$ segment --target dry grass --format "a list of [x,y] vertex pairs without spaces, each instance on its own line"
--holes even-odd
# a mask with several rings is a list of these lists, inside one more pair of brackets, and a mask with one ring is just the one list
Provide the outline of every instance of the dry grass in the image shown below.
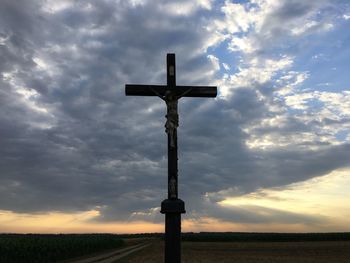
[[[291,263],[327,263],[331,262],[342,263],[350,263],[350,242],[331,241],[327,242],[271,242],[262,243],[240,242],[236,243],[196,242],[182,242],[182,263],[207,263],[211,262],[220,263],[229,263],[233,262],[238,263]],[[163,263],[163,242],[157,241],[147,248],[118,262],[127,263]]]

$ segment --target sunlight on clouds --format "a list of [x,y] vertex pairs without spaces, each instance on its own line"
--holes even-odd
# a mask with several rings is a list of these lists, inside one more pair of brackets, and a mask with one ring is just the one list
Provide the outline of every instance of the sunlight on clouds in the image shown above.
[[350,168],[336,170],[324,176],[318,177],[302,182],[294,183],[283,187],[269,188],[262,188],[252,193],[241,196],[228,198],[218,203],[223,206],[257,206],[275,209],[307,215],[317,215],[326,217],[331,221],[326,224],[331,224],[333,228],[349,225],[350,211],[350,204],[348,201],[350,197],[349,187],[350,183]]
[[214,71],[214,73],[217,71],[221,70],[220,69],[219,59],[216,57],[212,55],[208,55],[207,57],[211,63],[213,67]]
[[253,22],[254,23],[256,20],[257,14],[254,9],[250,9],[245,8],[245,6],[240,4],[232,3],[229,1],[225,1],[225,5],[221,8],[222,11],[225,15],[225,22],[219,24],[219,28],[221,29],[225,28],[230,34],[233,34],[239,32],[247,32]]
[[297,28],[293,28],[291,32],[292,32],[293,35],[300,35],[302,34],[309,29],[316,26],[317,24],[317,22],[315,21],[311,21],[306,23],[301,27]]
[[70,0],[62,0],[58,1],[54,0],[48,0],[43,2],[42,9],[44,11],[53,14],[64,10],[70,7],[74,4],[74,2]]
[[195,1],[173,1],[166,3],[162,4],[161,9],[162,9],[166,12],[173,15],[180,15],[187,16],[191,15],[199,9],[201,8],[209,10],[211,9],[212,1],[213,0],[197,0]]
[[65,213],[53,212],[45,214],[23,214],[0,210],[0,232],[33,233],[92,233],[90,232],[99,233],[133,233],[156,232],[162,232],[164,227],[162,224],[158,224],[141,221],[125,222],[97,223],[92,220],[100,214],[97,210],[92,210],[83,212],[69,213]]
[[262,49],[264,45],[275,38],[276,40],[282,36],[279,32],[283,32],[285,36],[290,35],[297,36],[316,31],[327,31],[334,26],[330,23],[322,20],[318,21],[319,17],[317,10],[317,4],[310,4],[308,12],[300,13],[300,15],[294,14],[294,20],[288,17],[282,19],[281,17],[287,4],[287,1],[269,0],[255,0],[245,3],[232,3],[226,0],[224,5],[221,9],[224,15],[224,19],[216,23],[218,30],[230,34],[230,38],[229,49],[236,51],[241,51],[248,54]]
[[48,110],[47,109],[36,104],[34,100],[33,99],[38,96],[40,96],[40,95],[36,90],[27,88],[21,85],[20,81],[16,78],[17,71],[15,70],[11,72],[3,72],[2,75],[3,80],[5,80],[9,85],[13,87],[17,94],[20,95],[21,100],[24,105],[25,105],[30,109],[40,113],[47,114],[48,114]]
[[[244,55],[253,55],[260,57],[269,52],[267,50],[284,46],[284,42],[292,40],[288,37],[294,37],[293,42],[306,35],[328,31],[334,27],[332,23],[321,10],[326,4],[316,2],[306,5],[302,1],[298,1],[290,6],[289,1],[267,0],[253,0],[241,3],[233,3],[230,1],[225,1],[224,5],[221,7],[221,11],[224,15],[222,19],[216,19],[209,28],[213,32],[218,32],[226,36],[224,39],[228,41],[227,47],[229,51],[241,52]],[[305,11],[299,10],[290,10],[289,17],[287,11],[292,5],[304,7]]]
[[229,69],[230,71],[230,66],[226,63],[222,63],[223,68],[228,71]]
[[309,76],[309,72],[303,72],[289,71],[288,73],[280,77],[276,82],[278,85],[282,85],[275,91],[275,94],[284,98],[286,94],[287,95],[292,94],[292,91],[293,93],[296,87],[297,87],[305,81]]
[[128,1],[132,4],[131,5],[135,7],[136,6],[140,5],[144,5],[145,4],[145,0],[130,0]]
[[6,35],[2,33],[0,35],[0,46],[5,46],[7,41],[8,41],[8,40],[10,36],[8,35]]
[[246,146],[250,149],[263,149],[261,150],[269,149],[273,147],[283,147],[287,146],[290,142],[290,141],[283,140],[278,142],[276,142],[275,137],[269,134],[270,135],[259,136],[258,138],[254,138],[252,135],[250,139],[246,141]]
[[315,96],[321,101],[324,103],[327,108],[333,112],[334,112],[334,115],[338,115],[340,117],[349,117],[350,115],[350,91],[344,91],[339,93],[329,92],[315,92]]
[[303,110],[308,108],[307,102],[311,99],[315,98],[314,97],[312,93],[303,93],[299,94],[295,94],[288,96],[285,97],[285,101],[287,106],[296,109]]
[[299,92],[285,97],[286,105],[292,108],[297,109],[310,109],[313,107],[313,103],[308,103],[313,100],[323,103],[323,107],[320,112],[320,116],[324,118],[338,119],[342,117],[350,116],[350,91],[344,91],[336,93],[337,92],[317,91],[313,92]]
[[202,218],[192,219],[186,219],[182,220],[182,222],[181,227],[183,232],[207,232],[215,232],[234,231],[244,231],[241,224],[238,224],[230,222],[225,222],[214,218],[208,217],[200,217]]
[[231,40],[230,44],[229,42],[228,50],[233,51],[241,51],[248,54],[253,52],[257,50],[256,49],[257,46],[252,39],[245,37],[233,37]]
[[283,135],[276,133],[274,134],[269,134],[261,135],[257,136],[253,135],[245,142],[247,147],[252,150],[270,150],[276,148],[286,147],[293,148],[293,147],[304,148],[310,150],[316,150],[321,146],[316,143],[325,143],[326,146],[330,143],[335,144],[339,144],[339,142],[330,140],[329,137],[316,134],[312,132],[301,132],[293,134]]
[[[278,108],[274,111],[279,115],[268,116],[253,123],[249,123],[243,130],[248,136],[245,142],[249,149],[254,149],[267,150],[282,147],[295,147],[315,150],[330,145],[338,145],[347,141],[346,136],[350,127],[349,123],[342,120],[350,116],[350,91],[334,92],[301,90],[296,88],[308,77],[308,72],[297,72],[291,71],[278,79],[276,83],[279,86],[274,93],[278,96],[275,99],[284,103],[286,107]],[[313,130],[307,131],[303,128],[306,125],[312,125]],[[339,133],[345,134],[345,136],[338,136]],[[270,105],[270,112],[274,112]]]
[[[330,145],[338,145],[345,142],[337,139],[336,136],[337,133],[344,130],[344,125],[341,126],[323,125],[319,131],[286,131],[288,128],[288,117],[283,115],[275,118],[265,119],[258,124],[247,127],[242,130],[249,135],[245,142],[248,149],[253,150],[273,150],[277,148],[287,148],[291,149],[295,148],[309,150],[317,150],[322,147],[326,147]],[[295,116],[293,121],[307,125],[310,122],[315,121],[313,117],[308,115],[303,116]],[[260,130],[264,132],[256,132]]]
[[300,35],[307,33],[309,31],[315,30],[322,31],[327,31],[332,29],[333,27],[334,29],[334,25],[330,23],[325,23],[321,24],[315,21],[311,21],[307,22],[303,25],[300,27],[293,28],[291,31],[293,35],[297,36]]
[[288,56],[283,56],[279,59],[265,59],[256,57],[248,60],[244,67],[239,67],[237,73],[231,75],[225,74],[219,84],[220,86],[220,98],[229,98],[235,88],[247,87],[248,88],[254,88],[258,84],[264,84],[271,80],[279,71],[284,70],[289,67],[293,64],[293,58]]
[[231,222],[210,217],[203,217],[196,219],[184,219],[182,222],[182,230],[185,232],[308,232],[312,231],[316,232],[322,230],[318,226],[307,225],[300,223],[264,223],[249,223]]
[[[184,218],[182,225],[183,231],[281,231],[285,232],[330,231],[349,231],[350,206],[349,202],[350,194],[348,190],[350,183],[350,168],[336,170],[324,176],[314,178],[303,182],[295,183],[282,187],[260,189],[252,193],[236,197],[229,197],[217,204],[226,207],[261,207],[305,215],[319,216],[328,220],[317,224],[311,225],[300,223],[267,223],[240,223],[225,221],[210,217],[200,217]],[[142,221],[128,221],[104,223],[93,220],[101,214],[96,210],[84,211],[86,212],[66,213],[53,212],[44,214],[23,214],[6,211],[0,211],[0,232],[19,232],[24,233],[33,232],[42,233],[95,232],[126,233],[157,232],[165,231],[163,223],[153,223]],[[159,208],[152,208],[149,213],[159,213]]]
[[[34,89],[26,87],[23,81],[18,75],[22,74],[16,69],[10,72],[2,72],[2,78],[11,88],[14,92],[15,96],[22,108],[28,109],[28,112],[34,113],[33,118],[28,118],[27,122],[33,127],[41,129],[48,129],[52,127],[54,120],[54,116],[49,109],[38,103],[38,99],[41,95]],[[38,58],[34,60],[41,69],[47,67],[45,62]]]
[[[260,189],[252,193],[236,197],[229,197],[217,204],[226,207],[259,207],[326,218],[327,220],[318,224],[288,223],[281,222],[277,223],[247,223],[227,221],[209,217],[200,217],[184,218],[182,225],[183,231],[277,231],[289,232],[328,231],[349,230],[350,206],[347,201],[350,197],[348,189],[350,182],[350,168],[334,171],[324,176],[314,178],[303,182],[295,183],[282,187]],[[96,209],[82,212],[68,213],[53,212],[44,214],[31,214],[15,213],[8,211],[0,211],[0,232],[17,232],[26,233],[30,232],[43,233],[65,233],[100,232],[121,233],[164,232],[164,223],[152,223],[144,221],[127,221],[103,223],[93,221],[101,214]],[[150,209],[149,213],[159,213],[159,207]],[[136,217],[146,215],[141,212],[134,212]]]
[[215,0],[197,0],[197,4],[202,7],[208,10],[211,10],[212,6],[212,2]]
[[43,59],[42,59],[38,57],[34,57],[33,60],[37,65],[40,69],[46,70],[48,67],[48,66]]
[[74,213],[62,213],[54,212],[43,214],[16,213],[8,211],[0,211],[0,224],[2,229],[0,229],[1,232],[8,231],[7,229],[17,228],[20,229],[29,229],[24,232],[29,232],[33,229],[34,231],[40,229],[40,232],[49,232],[54,231],[59,229],[72,228],[79,226],[86,221],[95,217],[99,215],[99,212],[95,210],[90,211]]
[[[17,86],[16,88],[16,92],[22,97],[21,100],[23,104],[24,105],[29,109],[37,113],[44,114],[45,116],[50,118],[53,117],[50,113],[46,107],[40,106],[35,102],[34,98],[40,94],[35,91],[36,90],[26,88],[24,87]],[[36,127],[46,129],[52,127],[51,125],[48,120],[48,122],[31,122],[32,125]]]

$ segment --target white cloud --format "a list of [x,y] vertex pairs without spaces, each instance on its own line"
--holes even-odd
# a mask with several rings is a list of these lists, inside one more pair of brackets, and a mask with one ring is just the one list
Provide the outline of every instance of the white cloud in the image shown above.
[[[226,35],[228,50],[238,52],[242,55],[237,66],[238,71],[232,75],[224,74],[220,84],[220,93],[223,98],[229,98],[237,88],[251,88],[255,90],[258,101],[263,101],[268,111],[265,117],[245,125],[244,130],[248,135],[246,142],[249,149],[266,149],[296,146],[307,149],[316,148],[322,145],[337,144],[341,143],[335,138],[335,133],[343,129],[344,125],[332,125],[331,128],[321,124],[309,128],[303,127],[303,122],[308,123],[317,120],[322,121],[328,118],[339,121],[346,116],[348,109],[344,92],[338,95],[305,91],[300,89],[304,84],[310,73],[306,71],[300,72],[293,70],[289,70],[293,65],[294,56],[284,55],[291,51],[286,49],[292,44],[298,45],[298,40],[308,35],[328,31],[334,27],[332,15],[324,11],[331,4],[326,1],[307,2],[300,0],[292,1],[260,0],[241,4],[226,1],[222,10],[224,14],[224,19],[216,23],[216,30]],[[296,126],[291,128],[296,129],[294,134],[288,132],[288,124],[283,121],[294,121]],[[325,55],[319,54],[313,58],[318,59]],[[273,91],[263,93],[260,88]],[[343,109],[339,108],[339,103],[344,103]],[[277,60],[275,49],[279,52]],[[319,118],[315,117],[318,112]],[[321,109],[320,105],[325,105]]]
[[[227,0],[221,10],[224,14],[224,18],[220,20],[217,19],[208,29],[212,32],[219,32],[224,36],[222,40],[228,40],[227,45],[229,51],[240,52],[243,56],[237,67],[239,71],[232,75],[224,75],[220,84],[220,90],[222,97],[228,97],[236,87],[252,87],[266,83],[271,80],[274,76],[292,66],[293,60],[292,56],[280,55],[281,59],[276,59],[273,49],[282,46],[284,41],[289,40],[288,36],[301,37],[304,35],[330,29],[333,25],[326,18],[322,17],[321,9],[328,5],[322,2],[307,4],[304,1],[298,0],[292,3],[289,1],[265,0],[258,0],[243,4],[233,3]],[[293,77],[293,82],[287,83],[279,88],[277,95],[283,96],[290,93],[294,88],[302,83],[308,77],[308,73],[299,73]],[[300,107],[303,103],[293,102],[291,97],[288,102]]]
[[282,58],[274,60],[275,59],[265,59],[256,57],[250,60],[247,65],[243,68],[239,68],[238,72],[234,74],[230,75],[225,75],[220,84],[221,97],[227,98],[231,95],[233,90],[236,88],[242,87],[253,88],[257,85],[261,85],[266,83],[271,80],[276,73],[282,70],[289,68],[293,62],[292,58],[287,56],[283,56]]
[[251,9],[246,8],[246,6],[241,4],[232,3],[229,1],[225,1],[225,5],[221,8],[222,11],[225,15],[225,22],[221,23],[219,29],[226,30],[227,30],[228,33],[232,34],[240,32],[247,32],[251,26],[256,20],[256,13]]
[[344,14],[343,17],[345,20],[349,20],[350,19],[350,15],[346,14]]
[[250,53],[256,51],[257,45],[253,42],[254,40],[250,38],[246,37],[232,37],[230,42],[228,46],[228,49],[231,51],[238,51],[249,54]]
[[200,9],[204,9],[209,10],[212,8],[212,0],[197,0],[193,1],[174,1],[162,3],[162,1],[158,7],[164,11],[170,14],[175,15],[187,16],[191,15]]
[[64,10],[74,5],[74,4],[72,1],[68,0],[62,0],[58,1],[52,0],[46,0],[48,1],[43,1],[42,10],[46,12],[51,13],[53,14]]
[[128,0],[131,4],[131,5],[135,7],[136,6],[147,4],[146,3],[147,0]]
[[213,55],[209,55],[207,56],[211,63],[215,71],[219,71],[220,69],[219,59]]
[[308,105],[306,104],[310,101],[309,100],[314,98],[313,94],[311,93],[298,93],[300,94],[296,94],[290,95],[285,97],[285,101],[287,106],[292,108],[295,109],[303,110],[308,109]]
[[229,41],[229,49],[233,51],[240,51],[247,54],[254,52],[264,51],[275,45],[284,41],[289,41],[288,36],[301,37],[304,35],[330,30],[333,26],[328,17],[324,16],[320,10],[327,7],[327,2],[323,1],[307,2],[300,0],[292,1],[262,0],[240,4],[227,1],[221,9],[224,14],[224,19],[215,21],[211,31],[218,31],[228,35]]
[[228,71],[229,69],[230,71],[230,66],[226,63],[222,63],[223,68]]
[[350,116],[350,91],[335,92],[319,91],[315,91],[313,92],[299,92],[285,97],[286,103],[287,106],[296,109],[307,109],[311,108],[312,110],[313,104],[307,105],[312,100],[322,102],[323,106],[320,112],[320,116],[327,118],[337,119]]
[[289,72],[280,77],[277,81],[276,79],[276,83],[279,86],[275,92],[276,95],[279,96],[284,97],[284,96],[292,94],[293,91],[294,93],[295,88],[299,86],[301,84],[309,77],[309,73],[307,72],[303,72],[289,71]]
[[328,109],[332,112],[332,116],[327,117],[338,118],[350,117],[350,91],[344,91],[336,93],[337,92],[323,92],[317,91],[314,93],[316,98],[320,101],[324,103],[324,107]]
[[4,46],[6,43],[10,36],[4,34],[0,34],[0,46]]
[[316,26],[317,26],[318,23],[315,21],[310,21],[308,22],[307,22],[303,25],[300,27],[296,27],[291,30],[292,34],[295,35],[300,35],[304,33],[308,30]]
[[38,57],[34,57],[33,60],[37,65],[40,69],[47,70],[48,67],[44,60]]
[[[291,89],[287,94],[290,94],[283,97],[286,108],[284,109],[280,107],[278,114],[271,117],[261,119],[249,124],[244,128],[244,132],[248,135],[246,142],[247,148],[254,149],[269,150],[279,148],[302,148],[315,150],[332,145],[339,145],[348,139],[340,139],[336,136],[340,132],[344,132],[350,129],[350,123],[344,120],[350,118],[350,92],[346,91],[340,92],[325,92],[315,91],[304,92]],[[292,113],[288,113],[290,109],[299,111]]]
[[212,8],[212,4],[214,0],[197,0],[198,5],[208,10],[211,10]]

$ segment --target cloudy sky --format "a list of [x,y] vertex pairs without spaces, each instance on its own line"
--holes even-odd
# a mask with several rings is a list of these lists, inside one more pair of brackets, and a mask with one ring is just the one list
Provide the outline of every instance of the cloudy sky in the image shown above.
[[0,232],[138,232],[163,231],[164,216],[159,213],[160,202],[166,198],[167,165],[164,102],[156,97],[125,97],[124,83],[161,84],[166,82],[166,53],[176,53],[177,69],[177,83],[181,85],[218,85],[218,98],[184,98],[180,100],[179,155],[179,195],[186,203],[187,212],[183,217],[183,231],[278,231],[283,232],[326,231],[350,231],[350,176],[350,77],[349,72],[350,50],[350,3],[345,0],[244,0],[226,1],[198,0],[187,1],[128,0],[0,0]]

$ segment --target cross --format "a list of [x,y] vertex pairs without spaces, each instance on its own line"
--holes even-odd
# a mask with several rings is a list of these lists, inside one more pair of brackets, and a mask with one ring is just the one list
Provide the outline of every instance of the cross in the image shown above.
[[165,263],[181,263],[181,213],[185,213],[185,202],[178,198],[178,165],[177,142],[177,128],[179,124],[178,109],[178,100],[183,97],[216,97],[217,93],[217,87],[211,86],[176,86],[175,54],[167,54],[167,85],[141,85],[125,84],[125,92],[126,96],[157,96],[166,102],[167,110],[165,128],[168,139],[168,199],[161,202],[161,213],[165,214]]

